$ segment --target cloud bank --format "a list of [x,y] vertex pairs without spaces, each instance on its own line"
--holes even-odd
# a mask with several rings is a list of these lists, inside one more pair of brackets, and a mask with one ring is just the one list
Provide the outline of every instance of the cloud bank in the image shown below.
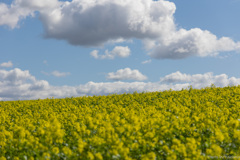
[[[235,51],[240,51],[240,42],[234,42],[230,37],[218,37],[209,31],[198,28],[193,28],[189,30],[182,28],[178,28],[174,20],[174,14],[176,10],[175,4],[166,0],[160,0],[156,1],[150,0],[123,0],[119,1],[105,0],[74,0],[70,1],[46,0],[14,0],[12,4],[8,5],[4,3],[0,3],[0,25],[7,25],[12,28],[18,27],[18,22],[28,16],[34,16],[35,11],[39,11],[39,17],[44,27],[44,34],[46,38],[50,38],[64,40],[73,45],[88,46],[100,46],[110,42],[116,42],[120,39],[124,40],[135,39],[143,40],[144,45],[148,51],[148,55],[157,59],[180,59],[192,56],[206,57],[207,56],[217,56],[220,52]],[[94,51],[92,56],[98,57],[98,52]]]
[[228,77],[226,74],[215,75],[214,76],[212,72],[210,72],[202,74],[195,74],[193,75],[181,73],[182,72],[178,71],[177,72],[167,75],[164,77],[160,78],[160,83],[173,84],[179,84],[188,83],[195,87],[196,88],[201,88],[205,86],[209,86],[212,84],[213,84],[220,87],[236,85],[240,84],[240,79],[238,78],[233,77],[229,78]]
[[179,72],[179,71],[165,76],[161,78],[159,82],[120,82],[122,81],[114,82],[104,82],[100,83],[90,82],[76,86],[54,86],[50,85],[47,81],[43,80],[38,80],[26,70],[24,71],[18,68],[15,68],[9,71],[5,70],[0,70],[0,100],[21,100],[28,99],[49,98],[53,97],[58,98],[89,95],[89,96],[96,95],[105,95],[117,93],[131,93],[135,91],[139,92],[148,91],[160,91],[172,89],[175,90],[181,90],[182,88],[186,88],[191,85],[195,88],[201,88],[209,86],[214,83],[217,87],[222,87],[232,85],[240,85],[240,78],[233,77],[229,77],[225,74],[217,75],[213,75],[213,73],[197,74],[192,75],[186,74]]

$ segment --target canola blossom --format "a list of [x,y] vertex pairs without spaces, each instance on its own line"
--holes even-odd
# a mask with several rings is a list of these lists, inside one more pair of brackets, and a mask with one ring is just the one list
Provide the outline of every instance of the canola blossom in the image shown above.
[[165,159],[169,160],[180,159],[190,160],[194,159],[199,160],[203,159],[240,158],[240,86],[236,86],[221,88],[212,86],[204,89],[194,89],[190,88],[182,91],[169,91],[146,93],[139,93],[116,95],[84,97],[59,99],[54,99],[15,101],[0,101],[0,160],[19,160],[24,159],[31,160],[60,159],[107,160],[158,160]]

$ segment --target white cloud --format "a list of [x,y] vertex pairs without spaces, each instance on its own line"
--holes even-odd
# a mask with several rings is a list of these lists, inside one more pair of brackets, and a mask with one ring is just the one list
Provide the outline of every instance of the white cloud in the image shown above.
[[1,87],[0,94],[0,100],[7,100],[26,99],[30,99],[38,97],[45,97],[49,94],[44,92],[50,87],[47,81],[41,80],[35,80],[37,79],[28,72],[30,71],[22,71],[21,69],[15,68],[15,69],[8,71],[4,70],[0,70],[0,89]]
[[60,77],[65,77],[71,74],[70,72],[66,72],[54,71],[50,73],[42,71],[41,73],[42,73],[48,76],[53,75],[51,76]]
[[216,75],[214,76],[212,72],[210,72],[202,74],[193,74],[193,75],[181,73],[182,72],[177,71],[177,72],[167,75],[164,77],[160,79],[160,83],[173,84],[189,84],[196,88],[201,88],[206,86],[210,86],[211,84],[215,84],[216,86],[223,87],[230,85],[236,85],[240,84],[240,78],[234,78],[236,77],[227,78],[229,77],[225,74]]
[[64,77],[70,75],[70,72],[65,72],[53,71],[51,74],[56,77]]
[[98,50],[94,50],[89,54],[96,59],[100,58],[99,57],[98,53],[100,52]]
[[[146,49],[149,49],[149,54],[152,58],[163,59],[180,59],[192,56],[206,57],[207,56],[216,56],[219,52],[232,51],[240,51],[240,44],[227,37],[218,38],[213,34],[208,31],[204,31],[198,28],[194,28],[190,30],[181,29],[177,31],[173,15],[175,13],[176,7],[174,3],[162,0],[157,1],[147,0],[139,0],[133,1],[129,0],[119,1],[106,0],[94,1],[81,1],[77,0],[66,4],[56,10],[55,16],[50,17],[47,15],[43,15],[43,23],[45,27],[47,37],[66,40],[73,45],[88,45],[92,46],[101,45],[109,41],[113,41],[120,38],[127,39],[135,38],[143,40]],[[107,50],[104,55],[97,57],[102,59],[113,57]],[[69,24],[63,28],[63,24]],[[58,20],[55,24],[56,16]]]
[[191,81],[191,75],[183,74],[181,72],[177,71],[177,72],[167,75],[159,80],[161,81],[159,82],[166,83],[174,83],[187,82]]
[[[3,3],[0,3],[0,25],[7,25],[12,28],[18,27],[17,26],[18,22],[20,19],[20,15],[23,19],[24,18],[29,15],[30,15],[31,11],[30,12],[26,11],[28,12],[23,12],[22,9],[14,6],[15,7],[11,7]],[[20,10],[20,11],[18,14],[17,12]]]
[[[198,28],[193,28],[189,30],[183,29],[177,29],[174,19],[174,14],[176,10],[175,4],[166,0],[160,0],[156,1],[150,0],[123,0],[119,1],[107,0],[74,0],[70,1],[46,0],[14,0],[10,6],[0,2],[0,25],[7,25],[13,28],[17,27],[19,20],[26,18],[28,16],[33,16],[35,11],[39,12],[41,22],[43,23],[46,38],[51,38],[64,40],[73,45],[88,46],[99,46],[111,42],[111,43],[125,40],[138,39],[142,40],[151,57],[158,59],[180,59],[192,56],[206,57],[207,56],[217,56],[220,52],[233,51],[240,51],[240,42],[234,42],[231,38],[225,37],[218,38],[217,36],[206,30],[202,30]],[[105,54],[106,58],[111,58],[111,54],[106,51]],[[93,52],[97,58],[104,56],[104,55],[98,57],[98,52]],[[119,54],[120,57],[125,55]]]
[[10,61],[6,62],[2,63],[1,62],[0,67],[4,67],[8,68],[13,66],[13,63]]
[[126,57],[130,56],[130,52],[131,52],[129,48],[127,46],[125,47],[121,46],[118,46],[114,47],[114,48],[111,52],[112,55],[117,56],[122,58],[126,58]]
[[120,46],[115,46],[113,50],[111,51],[106,50],[105,53],[106,54],[100,55],[99,56],[99,52],[98,50],[94,50],[89,54],[96,59],[114,59],[116,57],[125,58],[129,56],[130,56],[131,51],[130,50],[127,45],[126,47]]
[[14,69],[9,71],[4,70],[0,70],[0,77],[1,81],[2,81],[7,84],[17,84],[15,85],[22,83],[22,82],[28,80],[26,79],[33,81],[35,81],[35,78],[34,77],[30,75],[29,71],[23,71],[17,68]]
[[9,71],[4,70],[0,70],[0,100],[15,100],[22,99],[20,100],[28,99],[49,98],[51,97],[60,98],[76,96],[93,95],[104,95],[118,93],[131,93],[135,91],[139,92],[148,91],[150,92],[155,91],[161,91],[170,89],[177,90],[181,90],[182,88],[186,88],[191,85],[195,88],[201,88],[209,86],[212,84],[214,84],[219,87],[224,87],[230,85],[240,85],[240,78],[232,77],[229,78],[226,74],[217,75],[213,75],[213,73],[197,74],[192,75],[186,74],[179,72],[173,73],[161,78],[159,82],[120,82],[122,81],[114,82],[110,82],[100,83],[90,82],[77,86],[54,86],[50,85],[47,81],[43,80],[38,80],[27,71],[16,68]]
[[57,0],[33,0],[14,0],[11,5],[8,5],[4,3],[0,3],[0,25],[6,25],[13,29],[14,28],[18,27],[18,23],[21,19],[25,19],[28,16],[34,16],[34,12],[37,11],[41,11],[41,13],[49,12],[49,11],[58,6],[62,3]]
[[94,46],[102,45],[107,42],[115,41],[121,39],[129,39],[136,38],[140,39],[145,38],[151,38],[161,36],[175,27],[172,16],[175,10],[175,4],[170,2],[161,0],[160,1],[144,0],[124,0],[120,1],[104,0],[94,1],[96,0],[75,0],[70,2],[66,2],[62,5],[48,13],[42,13],[41,18],[46,32],[46,37],[67,40],[71,45]]
[[[219,52],[234,51],[240,51],[240,42],[235,43],[233,40],[227,37],[218,38],[213,34],[208,31],[204,31],[198,28],[195,28],[188,31],[189,30],[182,29],[178,31],[173,32],[167,37],[163,37],[165,38],[160,40],[160,39],[155,41],[155,45],[153,45],[152,49],[149,53],[149,54],[152,58],[163,59],[179,59],[186,58],[192,56],[206,57],[207,56],[215,56],[219,54]],[[150,42],[145,42],[148,43]]]
[[162,0],[158,1],[146,0],[138,0],[134,1],[130,0],[115,1],[109,0],[77,0],[61,2],[56,0],[34,0],[36,1],[28,0],[15,0],[10,7],[1,2],[1,14],[0,25],[8,25],[12,28],[17,27],[18,21],[27,17],[28,16],[33,15],[34,11],[39,11],[41,20],[44,26],[45,32],[45,36],[49,38],[61,39],[65,40],[74,45],[91,46],[95,46],[102,45],[107,42],[116,42],[120,40],[126,40],[134,38],[142,39],[143,38],[151,38],[161,36],[170,30],[175,29],[174,21],[172,16],[175,10],[175,6],[174,3]]
[[139,81],[146,80],[147,78],[147,77],[137,70],[131,70],[130,68],[126,68],[124,69],[120,69],[115,72],[112,72],[108,73],[107,78],[107,79],[119,81],[120,80],[134,80]]
[[152,60],[150,58],[149,60],[143,61],[142,64],[152,63],[151,62]]

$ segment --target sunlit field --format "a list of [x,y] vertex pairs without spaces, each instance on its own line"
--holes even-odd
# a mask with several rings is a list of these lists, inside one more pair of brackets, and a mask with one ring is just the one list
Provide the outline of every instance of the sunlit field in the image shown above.
[[54,99],[19,101],[4,101],[0,102],[0,160],[13,159],[15,160],[20,159],[30,160],[37,159],[65,159],[102,160],[115,159],[128,160],[133,159],[137,160],[186,159],[198,159],[223,158],[240,158],[240,86],[236,87],[231,87],[219,88],[212,86],[212,87],[201,89],[194,89],[190,88],[182,91],[170,91],[147,93],[138,93],[117,95]]

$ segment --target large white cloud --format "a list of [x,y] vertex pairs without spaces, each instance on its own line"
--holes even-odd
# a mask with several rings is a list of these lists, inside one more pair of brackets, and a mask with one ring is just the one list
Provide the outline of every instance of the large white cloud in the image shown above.
[[113,50],[111,51],[106,50],[105,53],[106,54],[99,54],[99,51],[98,50],[94,50],[89,54],[96,59],[114,59],[116,57],[125,58],[129,56],[130,56],[131,51],[128,46],[122,47],[124,46],[115,46]]
[[109,0],[74,0],[70,2],[67,2],[55,9],[50,13],[45,12],[40,15],[46,32],[46,37],[66,40],[70,43],[74,45],[94,46],[101,45],[107,42],[122,39],[127,39],[136,38],[140,39],[145,38],[152,38],[162,36],[174,29],[175,25],[172,16],[175,10],[175,5],[171,2],[160,0],[161,1],[143,0],[134,0],[136,1],[128,0],[115,1]]
[[181,90],[182,88],[186,88],[191,85],[195,88],[202,88],[214,84],[217,86],[222,87],[232,85],[240,85],[240,78],[233,77],[229,77],[225,74],[217,75],[213,75],[213,73],[197,74],[192,75],[184,74],[180,72],[176,72],[165,76],[161,78],[159,82],[120,82],[122,81],[114,82],[104,82],[100,83],[90,82],[76,86],[54,86],[50,85],[47,81],[43,80],[38,80],[26,70],[24,71],[20,69],[16,68],[9,71],[5,70],[0,70],[0,100],[17,100],[45,98],[50,98],[52,97],[59,98],[76,96],[93,95],[105,95],[117,93],[131,93],[135,91],[139,92],[148,91],[161,91],[170,89],[177,90]]
[[[188,30],[182,28],[178,29],[174,21],[174,14],[176,10],[175,4],[166,0],[160,0],[156,1],[150,0],[95,0],[74,0],[70,1],[46,0],[15,0],[10,6],[0,2],[0,25],[7,25],[13,28],[18,26],[19,20],[34,15],[34,11],[38,11],[45,30],[45,37],[64,40],[73,45],[90,46],[97,46],[105,44],[109,42],[115,42],[120,39],[124,40],[136,38],[142,40],[146,48],[149,49],[148,53],[152,58],[163,59],[179,59],[186,58],[190,56],[197,56],[201,57],[210,56],[215,56],[221,52],[232,51],[240,51],[240,42],[234,42],[231,38],[225,37],[220,38],[208,31],[195,28]],[[97,50],[93,54],[98,55]]]
[[204,31],[198,28],[193,28],[195,29],[188,30],[182,29],[178,31],[173,32],[167,36],[162,39],[151,41],[150,40],[146,41],[145,42],[148,47],[152,49],[149,53],[150,56],[154,58],[161,59],[179,59],[186,58],[192,56],[206,57],[207,56],[215,56],[219,54],[219,52],[234,51],[240,51],[240,42],[235,42],[231,39],[227,37],[218,38],[213,34],[206,30]]
[[[92,46],[101,45],[107,42],[117,41],[120,39],[127,39],[136,38],[140,39],[145,38],[154,38],[165,35],[175,29],[175,27],[173,15],[176,8],[174,3],[162,0],[157,1],[147,0],[123,0],[119,1],[105,0],[75,0],[62,2],[55,0],[16,0],[9,6],[3,3],[0,3],[2,7],[1,11],[2,15],[0,21],[0,25],[6,24],[13,28],[16,27],[19,20],[33,14],[35,10],[40,12],[40,19],[44,25],[46,37],[65,40],[74,45]],[[8,23],[9,19],[14,22]],[[8,18],[10,14],[11,18]]]
[[129,68],[124,68],[126,69],[120,69],[115,72],[111,72],[107,74],[107,79],[118,81],[123,80],[131,80],[142,81],[147,79],[147,76],[143,75],[140,71],[135,69],[133,70]]

